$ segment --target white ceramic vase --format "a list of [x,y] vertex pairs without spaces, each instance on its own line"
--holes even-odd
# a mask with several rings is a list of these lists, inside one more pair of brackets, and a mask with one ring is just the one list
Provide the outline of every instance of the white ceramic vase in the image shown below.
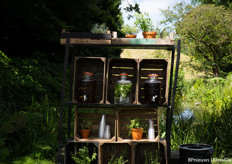
[[104,135],[105,140],[106,139],[110,139],[111,136],[110,131],[110,125],[106,125]]
[[99,129],[99,138],[101,138],[101,140],[104,136],[105,129],[106,123],[106,118],[105,114],[103,114],[100,122]]
[[148,139],[153,140],[155,139],[155,135],[154,122],[152,119],[149,119],[149,123],[148,134]]

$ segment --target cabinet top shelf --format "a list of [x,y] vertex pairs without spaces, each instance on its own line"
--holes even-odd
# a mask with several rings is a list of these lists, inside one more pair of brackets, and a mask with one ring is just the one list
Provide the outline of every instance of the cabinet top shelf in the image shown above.
[[66,105],[75,105],[75,106],[80,108],[84,107],[95,108],[110,108],[115,109],[113,108],[118,109],[141,109],[145,108],[143,109],[154,108],[163,107],[167,107],[169,106],[165,104],[161,105],[144,104],[142,105],[132,105],[134,104],[128,105],[112,104],[106,104],[90,103],[79,103],[71,101],[65,102]]
[[62,32],[60,41],[62,45],[64,45],[68,44],[71,46],[87,47],[90,48],[90,47],[97,48],[95,47],[104,48],[108,48],[129,49],[156,49],[167,50],[171,50],[175,49],[175,44],[174,39],[172,34],[164,39],[162,38],[154,38],[150,39],[136,38],[111,38],[111,34],[97,34],[85,33],[71,32],[73,33],[67,32]]

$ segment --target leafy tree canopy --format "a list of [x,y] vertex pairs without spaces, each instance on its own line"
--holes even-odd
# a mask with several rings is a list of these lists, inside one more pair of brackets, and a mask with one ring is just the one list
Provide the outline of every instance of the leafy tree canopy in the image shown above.
[[227,8],[232,9],[232,1],[230,0],[192,0],[193,3],[200,2],[202,4],[214,4],[218,6],[221,5],[225,6]]
[[232,40],[232,26],[231,28],[232,20],[232,14],[230,10],[226,10],[223,6],[207,5],[203,5],[195,7],[191,5],[187,5],[183,2],[176,5],[171,9],[170,8],[162,11],[166,19],[160,23],[167,25],[172,25],[176,30],[177,37],[181,37],[183,44],[183,48],[185,53],[191,55],[191,57],[201,62],[203,66],[211,66],[214,76],[219,76],[220,68],[227,72],[231,71],[230,66],[231,66]]
[[160,22],[162,24],[166,26],[166,28],[167,28],[172,31],[175,31],[182,20],[185,14],[195,7],[192,5],[187,5],[184,1],[180,3],[178,3],[174,6],[171,8],[172,7],[168,7],[168,9],[167,9],[162,10],[161,8],[161,13],[164,15],[165,19]]
[[203,5],[197,7],[184,16],[183,19],[178,26],[178,33],[183,37],[184,41],[188,46],[189,53],[197,59],[202,60],[203,64],[206,64],[211,66],[213,70],[214,76],[219,76],[219,72],[220,68],[223,64],[226,61],[230,58],[232,51],[232,13],[221,6],[209,5]]
[[89,32],[95,23],[106,23],[107,27],[112,31],[120,29],[123,22],[120,9],[121,0],[100,0],[96,1],[90,0],[55,0],[16,0],[18,1],[10,0],[5,1],[1,1],[1,8],[0,13],[1,17],[0,36],[0,49],[9,56],[27,56],[31,55],[35,52],[44,52],[49,55],[62,52],[60,48],[60,33],[64,28],[70,31]]

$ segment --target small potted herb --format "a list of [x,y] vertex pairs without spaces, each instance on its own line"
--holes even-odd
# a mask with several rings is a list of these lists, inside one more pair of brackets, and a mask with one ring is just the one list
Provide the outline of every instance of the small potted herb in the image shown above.
[[139,30],[136,26],[131,26],[127,24],[125,25],[123,25],[121,31],[126,34],[128,35],[125,35],[125,37],[130,38],[136,38],[137,37],[136,33],[137,34]]
[[135,140],[139,140],[142,139],[143,133],[143,128],[144,130],[143,126],[144,126],[141,120],[142,119],[137,118],[132,120],[131,119],[131,124],[129,125],[127,125],[127,129],[129,130],[129,135],[131,134],[133,139]]
[[83,118],[81,124],[80,122],[81,130],[80,130],[82,138],[88,138],[90,132],[90,128],[93,122],[90,118]]
[[142,13],[139,14],[139,13],[135,15],[136,21],[133,23],[137,26],[143,31],[143,34],[144,38],[155,38],[156,36],[156,32],[153,31],[154,27],[153,23],[151,19],[150,17],[149,19],[149,15],[146,11],[144,14]]
[[104,24],[106,23],[100,24],[96,23],[96,25],[95,23],[91,30],[92,33],[107,33],[108,27]]

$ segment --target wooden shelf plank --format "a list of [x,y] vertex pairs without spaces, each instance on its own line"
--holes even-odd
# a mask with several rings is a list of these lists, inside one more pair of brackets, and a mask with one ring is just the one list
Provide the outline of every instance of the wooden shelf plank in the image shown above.
[[[104,45],[107,44],[111,44],[111,40],[98,39],[84,38],[70,38],[70,42],[71,46],[73,43],[73,45],[78,44],[100,44]],[[66,39],[61,39],[60,41],[62,45],[66,44]]]
[[78,103],[75,101],[69,101],[64,103],[66,104],[64,105],[76,105],[76,107],[81,108],[107,108],[124,109],[142,109],[140,110],[147,109],[151,109],[161,107],[168,107],[165,102],[163,105],[157,105],[159,106],[155,105],[146,104],[140,105],[135,105],[133,104],[129,105],[113,104],[106,104],[90,103]]
[[146,39],[140,38],[136,39],[138,38],[114,38],[116,39],[112,39],[112,45],[116,44],[123,45],[123,44],[128,45],[174,45],[174,40],[170,40],[169,38],[164,39],[158,38]]
[[86,142],[84,143],[88,142],[92,142],[105,143],[116,143],[115,138],[114,136],[112,139],[107,139],[93,138],[88,138],[82,139],[84,138],[79,138],[75,137],[74,141],[77,142]]
[[144,139],[138,140],[128,139],[124,139],[126,140],[118,141],[116,142],[119,143],[144,143],[148,142],[155,143],[159,142],[159,140],[154,140]]
[[62,32],[60,42],[62,45],[66,45],[67,41],[68,38],[69,40],[69,45],[76,45],[82,47],[97,47],[108,48],[129,49],[154,49],[171,50],[175,49],[175,44],[174,39],[172,35],[166,37],[165,39],[161,38],[146,39],[142,38],[113,38],[112,40],[110,34],[99,34],[83,33],[71,32],[73,33],[66,32]]

